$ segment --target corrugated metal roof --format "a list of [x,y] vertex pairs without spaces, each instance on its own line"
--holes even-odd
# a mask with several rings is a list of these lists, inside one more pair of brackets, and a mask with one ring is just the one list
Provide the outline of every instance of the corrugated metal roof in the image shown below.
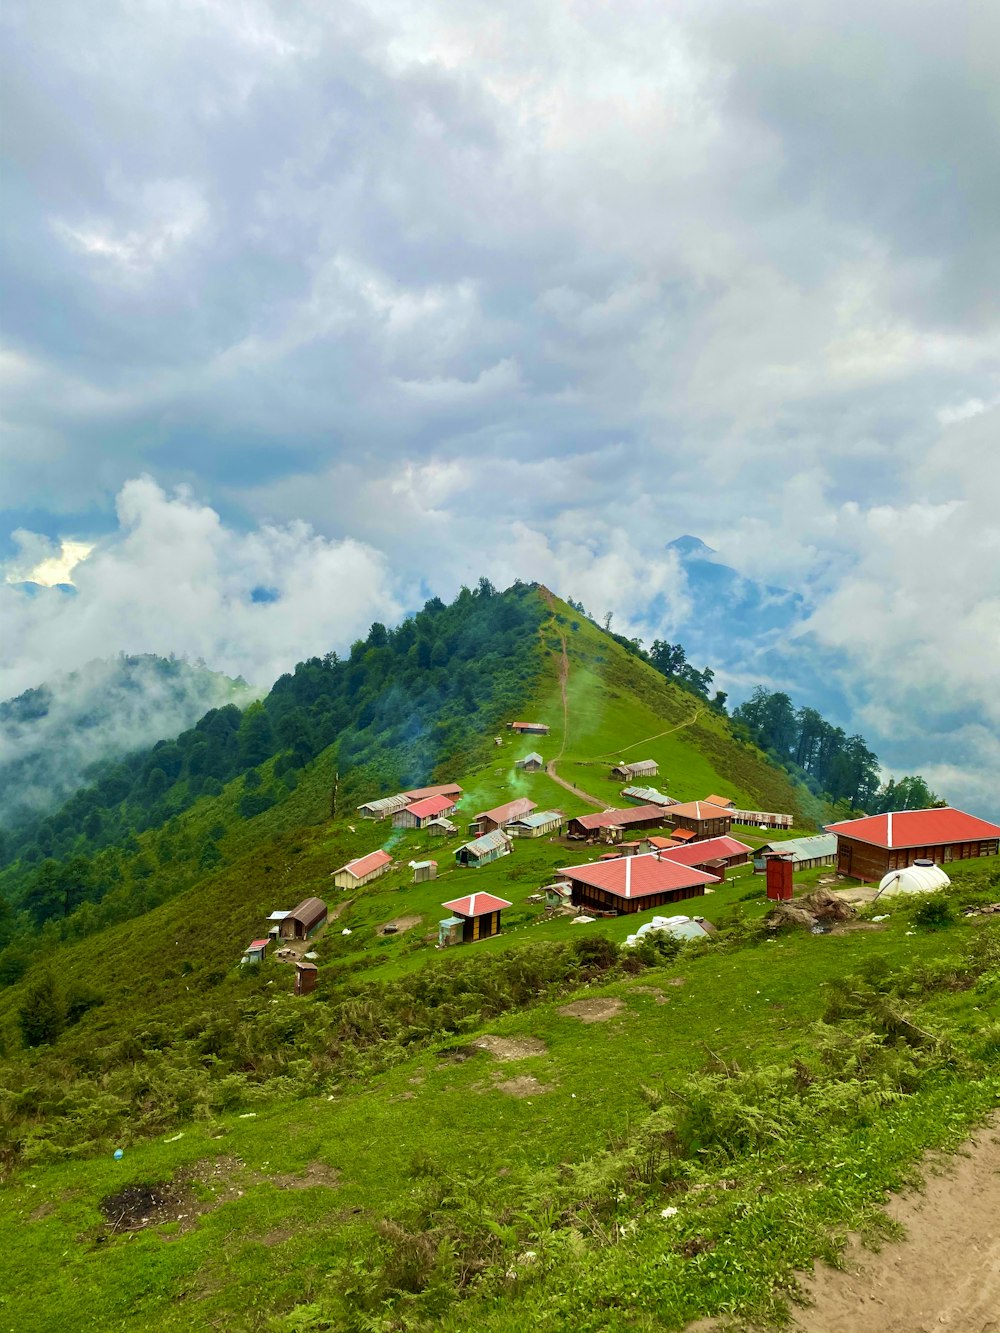
[[532,828],[538,827],[547,823],[560,821],[563,817],[561,811],[540,811],[522,817],[513,822],[517,824]]
[[724,817],[731,817],[732,812],[707,800],[702,800],[678,804],[670,808],[670,816],[679,816],[700,821]]
[[718,883],[717,877],[667,859],[662,859],[656,852],[625,857],[574,867],[562,867],[559,872],[571,880],[598,888],[624,899],[634,899],[685,888]]
[[472,894],[459,899],[443,903],[443,908],[465,917],[472,917],[494,912],[512,906],[510,902],[490,894],[481,892]]
[[638,800],[645,804],[653,804],[665,807],[677,804],[674,800],[654,787],[630,786],[622,790],[621,795],[626,798]]
[[455,805],[454,797],[444,794],[438,794],[415,801],[405,808],[417,818],[427,818],[453,809]]
[[533,761],[539,764],[545,764],[542,756],[536,752],[532,752],[522,758],[515,761],[517,765],[523,766]]
[[334,873],[338,874],[346,871],[356,878],[360,878],[384,865],[391,863],[392,857],[389,853],[383,850],[377,850],[362,857],[351,861]]
[[463,789],[457,783],[447,783],[410,790],[402,794],[410,801],[415,801],[437,795],[451,795],[458,797],[463,793]]
[[321,900],[315,897],[310,897],[303,901],[287,915],[301,924],[308,930],[327,914],[326,904]]
[[679,864],[700,865],[716,859],[726,860],[730,858],[751,852],[752,848],[727,835],[690,843],[686,845],[664,849],[661,854]]
[[482,855],[489,851],[507,846],[510,840],[501,829],[493,830],[466,844],[458,850],[468,850],[477,855]]
[[777,840],[757,848],[756,856],[769,851],[780,855],[791,855],[795,861],[810,860],[835,855],[837,848],[836,836],[832,834],[822,834],[808,837],[784,840]]
[[496,823],[504,823],[534,811],[537,807],[536,803],[527,798],[519,798],[505,804],[480,813],[475,816],[477,820],[488,818]]
[[653,805],[608,810],[603,812],[575,817],[572,822],[587,830],[628,824],[661,818],[663,813],[662,809]]
[[382,814],[391,814],[405,807],[409,802],[409,797],[401,793],[392,796],[381,798],[363,803],[357,807],[358,811],[370,810]]
[[1000,837],[1000,826],[950,807],[923,810],[894,812],[852,820],[826,826],[826,831],[852,838],[886,849],[930,846]]

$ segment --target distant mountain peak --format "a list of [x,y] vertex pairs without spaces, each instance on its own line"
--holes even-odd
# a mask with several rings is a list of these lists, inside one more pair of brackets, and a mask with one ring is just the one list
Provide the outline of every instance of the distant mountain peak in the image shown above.
[[682,558],[715,556],[717,552],[697,537],[692,535],[684,535],[668,543],[666,547],[667,551],[676,551]]

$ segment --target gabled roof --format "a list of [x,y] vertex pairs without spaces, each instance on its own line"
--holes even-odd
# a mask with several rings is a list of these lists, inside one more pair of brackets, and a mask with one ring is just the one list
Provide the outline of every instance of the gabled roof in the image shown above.
[[475,815],[477,820],[488,818],[496,823],[505,823],[520,816],[531,813],[537,808],[536,803],[527,798],[518,798],[505,804]]
[[617,809],[612,809],[602,812],[575,817],[572,822],[587,830],[616,826],[662,818],[664,810],[654,805],[641,806]]
[[438,795],[451,795],[457,797],[462,794],[463,790],[457,783],[447,783],[433,786],[429,786],[411,790],[401,793],[410,801],[416,801],[425,798]]
[[512,822],[530,828],[535,828],[551,822],[561,821],[563,817],[562,812],[550,810],[538,811],[523,816]]
[[673,816],[679,816],[700,821],[729,816],[731,817],[731,811],[708,800],[703,800],[678,804],[670,807],[669,814]]
[[732,857],[751,852],[751,847],[729,836],[721,836],[695,842],[690,842],[682,846],[669,847],[661,853],[663,857],[668,858],[678,864],[693,865],[701,865],[716,859],[725,860]]
[[596,887],[623,899],[629,900],[685,888],[718,883],[718,877],[660,857],[657,853],[647,853],[642,855],[622,857],[575,867],[560,868],[559,873],[572,880]]
[[370,800],[357,807],[358,811],[369,810],[377,811],[382,814],[391,814],[404,807],[408,804],[408,797],[404,794],[400,793],[396,795]]
[[540,764],[544,764],[544,758],[537,752],[531,752],[522,758],[515,761],[517,765],[523,766],[530,762],[534,761]]
[[266,948],[270,941],[266,939],[253,940],[248,947],[248,950],[253,949],[266,949]]
[[455,851],[468,850],[472,851],[477,855],[481,855],[487,852],[510,844],[511,840],[500,828],[486,833]]
[[307,929],[311,929],[313,925],[327,914],[326,904],[321,900],[315,897],[309,897],[288,913],[289,918],[297,921]]
[[429,818],[450,810],[454,808],[455,802],[453,797],[443,794],[426,797],[413,802],[405,808],[410,813],[419,818]]
[[715,804],[727,808],[734,808],[735,803],[731,798],[715,795],[710,795],[705,799],[710,803]]
[[797,861],[808,860],[835,855],[837,848],[836,836],[827,833],[807,837],[783,840],[776,840],[770,843],[764,844],[756,849],[755,856],[771,854],[782,856],[790,856]]
[[339,869],[335,874],[346,872],[357,878],[361,878],[382,866],[390,864],[392,860],[392,856],[384,850],[378,850],[354,860]]
[[664,807],[672,806],[678,804],[674,800],[654,787],[632,785],[622,789],[621,794],[624,797],[639,800],[646,804],[653,804]]
[[549,725],[540,722],[520,721],[515,721],[509,724],[512,729],[517,730],[522,730],[527,729],[549,732]]
[[696,835],[693,830],[677,829],[673,829],[669,841],[669,845],[675,846],[679,843],[683,844],[695,839]]
[[958,842],[1000,838],[1000,826],[950,807],[894,812],[846,821],[826,826],[827,832],[855,839],[885,849],[919,847],[927,847]]
[[491,913],[512,906],[510,902],[485,892],[480,892],[458,899],[443,903],[443,908],[464,917],[473,917]]

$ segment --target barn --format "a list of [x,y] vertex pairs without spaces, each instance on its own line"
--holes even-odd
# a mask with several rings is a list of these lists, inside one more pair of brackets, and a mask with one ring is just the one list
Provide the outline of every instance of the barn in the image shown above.
[[891,812],[828,825],[826,831],[837,836],[837,871],[869,882],[879,881],[890,871],[903,869],[920,859],[939,864],[997,854],[1000,846],[1000,826],[950,807],[923,810]]
[[527,798],[519,798],[478,814],[469,828],[469,833],[477,836],[498,829],[502,829],[515,820],[534,811],[537,807],[536,803]]
[[452,913],[451,917],[439,922],[439,944],[443,945],[474,941],[489,938],[500,933],[500,912],[512,906],[510,902],[487,893],[475,893],[465,897],[441,904],[444,908]]
[[513,837],[526,837],[533,838],[542,836],[548,833],[556,832],[560,829],[563,818],[562,811],[537,811],[520,817],[507,825],[507,830]]
[[671,806],[665,813],[675,830],[690,832],[698,840],[729,834],[733,818],[730,811],[707,801],[694,801]]
[[279,928],[282,938],[291,939],[308,939],[320,929],[327,921],[328,911],[326,904],[318,898],[312,897],[304,900],[288,913],[280,923]]
[[464,845],[456,850],[455,857],[458,865],[475,868],[487,864],[511,852],[511,839],[503,830],[495,829]]
[[646,854],[601,861],[570,868],[560,868],[560,873],[570,882],[573,904],[585,909],[622,914],[638,912],[694,897],[704,895],[705,887],[720,882],[715,875],[661,858],[658,854]]
[[567,826],[568,836],[572,838],[586,838],[600,836],[603,831],[613,828],[634,828],[659,827],[662,823],[665,811],[654,805],[646,805],[638,807],[614,809],[576,817],[569,820]]
[[803,838],[773,841],[762,845],[754,851],[754,863],[755,873],[765,873],[767,857],[774,855],[790,856],[796,871],[822,866],[832,866],[836,858],[837,841],[835,836],[827,833]]
[[392,815],[392,824],[393,828],[422,828],[434,818],[450,815],[455,809],[455,801],[453,797],[443,794],[438,794],[414,801]]
[[658,776],[658,762],[652,759],[646,759],[629,763],[619,762],[612,770],[612,776],[628,781],[638,778],[646,778]]
[[382,875],[390,868],[393,858],[387,851],[378,850],[350,862],[332,873],[335,886],[344,889],[356,888]]

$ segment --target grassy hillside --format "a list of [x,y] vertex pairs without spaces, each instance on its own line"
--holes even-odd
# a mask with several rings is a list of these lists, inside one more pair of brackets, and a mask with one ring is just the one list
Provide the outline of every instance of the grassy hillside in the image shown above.
[[[0,1214],[18,1276],[0,1295],[21,1327],[315,1329],[677,1328],[699,1313],[774,1313],[774,1286],[850,1227],[874,1225],[882,1189],[901,1178],[924,1146],[952,1142],[996,1096],[993,1060],[1000,942],[989,920],[928,919],[895,905],[888,921],[830,936],[768,936],[762,882],[744,867],[697,905],[721,930],[713,945],[618,947],[652,912],[582,926],[529,900],[561,867],[592,859],[595,849],[550,838],[518,841],[512,855],[479,870],[457,869],[453,854],[475,812],[522,794],[571,814],[620,801],[609,767],[620,758],[657,758],[661,785],[680,800],[720,793],[753,807],[789,810],[806,830],[813,812],[804,793],[696,696],[677,687],[544,590],[516,589],[518,620],[500,690],[481,689],[475,710],[450,694],[449,751],[403,729],[393,743],[356,739],[378,717],[383,648],[354,679],[364,700],[350,736],[297,765],[291,786],[278,771],[282,750],[211,792],[111,849],[121,878],[101,896],[87,930],[54,919],[14,941],[26,972],[0,991],[0,1125],[8,1189]],[[313,893],[326,898],[335,917],[316,941],[320,987],[296,1000],[287,964],[239,967],[239,957],[268,914]],[[446,841],[358,819],[353,807],[419,762],[421,774],[461,782],[460,834]],[[442,902],[481,889],[511,901],[500,937],[443,953],[435,948]],[[332,869],[381,845],[396,857],[391,873],[349,895],[331,888]],[[997,895],[1000,868],[986,861],[960,870],[957,895],[972,903]],[[25,1018],[56,1014],[53,1041],[24,1047]],[[501,725],[515,714],[549,723],[550,736],[517,738]],[[407,862],[433,856],[438,879],[414,886]],[[537,748],[555,773],[515,771],[514,760]],[[264,789],[275,800],[248,816],[245,795]],[[575,997],[590,1003],[589,1024],[564,1006]]]

